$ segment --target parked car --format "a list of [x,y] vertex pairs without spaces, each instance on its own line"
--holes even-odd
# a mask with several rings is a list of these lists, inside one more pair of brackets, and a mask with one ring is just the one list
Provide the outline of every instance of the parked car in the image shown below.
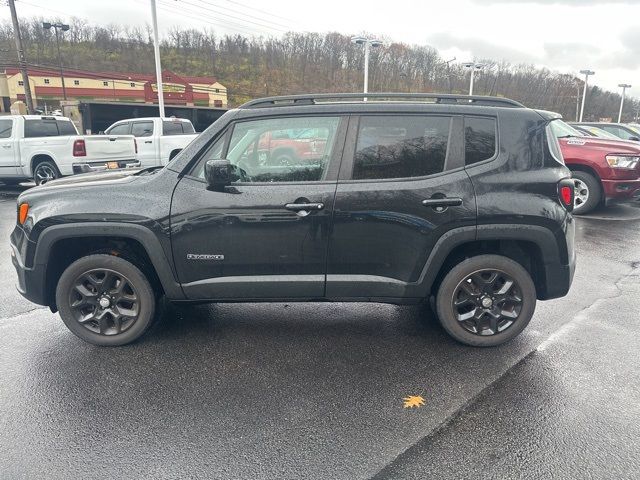
[[17,183],[32,178],[39,185],[63,176],[110,168],[123,168],[137,166],[135,139],[129,135],[89,136],[78,135],[75,125],[67,117],[30,115],[11,115],[0,117],[0,181],[7,183]]
[[147,167],[165,165],[193,140],[197,135],[193,126],[189,120],[171,117],[171,118],[150,117],[146,118],[127,119],[116,122],[105,130],[106,135],[121,134],[131,134],[136,138],[138,145],[137,158],[140,162],[142,167]]
[[574,213],[578,215],[590,212],[603,202],[636,201],[640,196],[640,146],[635,142],[615,140],[584,136],[581,132],[559,119],[551,123],[552,129],[559,140],[565,162],[567,166],[572,172],[575,183],[575,202]]
[[596,122],[584,122],[576,124],[578,125],[590,126],[597,127],[605,131],[614,135],[620,139],[640,142],[640,129],[634,126],[628,124],[620,123]]
[[615,140],[620,140],[620,138],[598,127],[573,123],[567,123],[572,126],[576,130],[585,136],[588,136],[601,138]]
[[[573,204],[574,184],[551,126],[558,116],[529,109],[505,98],[425,94],[367,94],[367,103],[360,94],[321,94],[255,100],[226,113],[165,167],[91,175],[73,182],[63,179],[19,195],[17,222],[11,237],[12,260],[18,273],[20,292],[32,302],[50,307],[78,337],[98,345],[122,345],[138,339],[153,322],[158,297],[177,302],[363,301],[402,304],[434,303],[441,324],[454,339],[472,346],[497,346],[515,337],[528,325],[537,301],[561,297],[569,291],[575,266]],[[263,163],[255,152],[266,137],[289,137],[302,129],[316,129],[323,156],[312,162],[299,158],[289,165]]]

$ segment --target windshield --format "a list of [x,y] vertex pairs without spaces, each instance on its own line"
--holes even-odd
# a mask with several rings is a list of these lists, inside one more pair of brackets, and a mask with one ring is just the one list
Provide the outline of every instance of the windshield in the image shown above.
[[559,120],[554,120],[550,123],[551,129],[554,135],[558,138],[575,137],[573,136],[581,137],[585,135],[563,121],[558,119]]
[[613,134],[602,129],[597,127],[585,126],[583,128],[593,135],[599,138],[603,138],[616,140],[620,140],[620,138],[614,135]]

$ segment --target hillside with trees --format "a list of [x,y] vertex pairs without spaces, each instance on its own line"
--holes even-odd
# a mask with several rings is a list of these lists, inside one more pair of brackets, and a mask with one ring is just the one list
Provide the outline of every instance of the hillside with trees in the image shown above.
[[[214,75],[227,87],[230,106],[258,96],[312,92],[354,92],[362,89],[363,49],[351,43],[349,35],[338,33],[288,33],[276,38],[219,35],[213,30],[180,29],[174,28],[162,39],[161,51],[163,67],[184,75]],[[75,18],[61,45],[64,67],[96,71],[154,73],[152,37],[150,28],[129,28],[116,25],[100,26]],[[408,45],[385,39],[385,45],[372,51],[370,63],[370,91],[464,93],[468,91],[468,73],[459,64],[448,65],[435,49],[427,46]],[[532,107],[557,111],[570,121],[575,118],[578,95],[582,92],[582,81],[573,76],[525,64],[515,64],[487,59],[478,59],[490,67],[476,75],[474,94],[510,97]],[[33,66],[57,66],[57,55],[53,33],[41,27],[42,18],[32,18],[22,22],[22,32],[28,63]],[[589,88],[585,119],[616,118],[621,95],[594,87]],[[0,23],[0,67],[15,66],[17,56],[10,22]],[[630,99],[626,104],[624,118],[631,121],[640,106],[640,102]]]

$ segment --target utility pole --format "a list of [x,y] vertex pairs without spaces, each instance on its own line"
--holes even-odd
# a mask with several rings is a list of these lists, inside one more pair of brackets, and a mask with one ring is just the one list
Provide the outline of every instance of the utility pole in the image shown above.
[[21,71],[27,109],[29,114],[34,114],[34,109],[33,100],[31,94],[26,62],[22,45],[21,37],[17,15],[15,7],[14,0],[8,0],[11,14],[14,31],[15,41],[18,54],[19,66]]
[[622,89],[621,101],[620,106],[618,119],[618,123],[621,123],[623,109],[625,98],[625,93],[627,88],[631,88],[631,85],[627,84],[619,84],[619,85]]
[[450,64],[457,59],[454,56],[453,58],[444,62],[445,63],[447,67],[448,83],[449,89],[449,93],[452,94],[452,84],[451,71]]
[[152,22],[154,41],[154,52],[155,62],[156,78],[160,117],[165,117],[165,112],[163,92],[162,73],[161,66],[159,42],[158,27],[157,21],[156,4],[155,0],[150,0],[151,6]]
[[585,102],[587,91],[588,83],[588,79],[590,75],[594,75],[595,73],[596,72],[586,69],[579,72],[585,75],[584,87],[583,92],[582,103],[580,113],[579,122],[583,122],[583,117],[585,106]]

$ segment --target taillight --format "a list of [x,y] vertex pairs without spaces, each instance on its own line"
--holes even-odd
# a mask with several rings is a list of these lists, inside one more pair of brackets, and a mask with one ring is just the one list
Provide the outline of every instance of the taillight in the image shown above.
[[560,182],[558,186],[558,192],[559,198],[562,204],[568,211],[572,211],[574,205],[575,187],[574,182],[570,179],[565,179]]
[[135,154],[139,153],[138,152],[138,148],[136,139],[134,137],[134,140]]
[[23,225],[25,222],[27,218],[29,210],[29,206],[27,203],[23,203],[19,205],[18,210],[18,220],[19,224]]
[[85,142],[83,139],[79,139],[74,141],[73,148],[73,156],[78,157],[82,156],[86,156],[86,147]]

